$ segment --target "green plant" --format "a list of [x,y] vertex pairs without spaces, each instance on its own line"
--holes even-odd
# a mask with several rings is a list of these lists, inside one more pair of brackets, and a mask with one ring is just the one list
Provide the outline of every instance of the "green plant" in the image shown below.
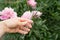
[[[29,35],[28,33],[25,37],[25,40],[60,40],[60,0],[36,0],[37,2],[37,6],[36,10],[41,11],[43,13],[41,17],[41,18],[34,19],[33,17],[34,23],[33,27],[29,33]],[[5,7],[10,7],[14,8],[14,9],[18,14],[18,16],[21,16],[25,11],[29,10],[33,11],[31,10],[33,9],[26,4],[26,0],[18,0],[20,1],[16,1],[13,3],[5,3],[7,4],[3,3],[0,3],[0,10],[1,10]],[[5,34],[2,38],[2,40],[21,40],[21,36],[19,35],[22,35],[17,33],[15,34],[7,34],[9,33]]]

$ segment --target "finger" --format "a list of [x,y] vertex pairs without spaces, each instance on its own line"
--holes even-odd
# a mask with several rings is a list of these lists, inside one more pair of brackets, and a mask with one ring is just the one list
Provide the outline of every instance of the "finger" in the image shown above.
[[22,30],[28,32],[30,31],[30,29],[22,26],[22,27],[19,28]]
[[22,30],[18,30],[18,33],[25,34],[29,33],[27,32]]
[[29,19],[17,17],[13,19],[18,20],[22,22],[29,21],[27,22],[33,23],[33,21]]
[[[18,17],[18,23],[20,24],[24,24],[23,25],[27,23],[27,22],[32,24],[34,22],[31,20],[27,19]],[[19,23],[19,21],[20,21],[20,22]],[[22,22],[23,23],[21,23],[21,22]]]
[[27,21],[23,22],[18,22],[19,27],[20,26],[28,24],[27,23]]
[[26,21],[30,23],[33,23],[33,21],[28,19],[22,18],[20,18],[21,23],[22,22]]
[[28,22],[25,26],[28,28],[32,28],[32,25],[29,23]]

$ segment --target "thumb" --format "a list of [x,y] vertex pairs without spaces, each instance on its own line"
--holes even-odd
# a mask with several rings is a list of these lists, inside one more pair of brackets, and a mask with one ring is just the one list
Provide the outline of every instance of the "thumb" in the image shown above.
[[18,22],[18,25],[22,26],[20,25],[26,25],[27,23],[27,21],[23,22]]

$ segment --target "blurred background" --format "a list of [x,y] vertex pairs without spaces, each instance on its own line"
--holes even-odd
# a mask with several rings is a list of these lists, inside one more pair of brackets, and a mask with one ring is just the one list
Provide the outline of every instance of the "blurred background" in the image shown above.
[[[38,19],[33,18],[34,22],[34,23],[33,27],[29,33],[29,34],[26,35],[24,39],[25,40],[60,40],[60,0],[36,0],[37,4],[36,10],[39,11],[41,11],[43,13],[41,17],[42,18],[36,18]],[[10,7],[14,9],[18,14],[18,16],[21,16],[24,12],[29,10],[32,11],[32,8],[29,6],[28,6],[26,2],[28,0],[0,0],[0,11],[1,11],[6,7]],[[18,33],[14,34],[13,33],[11,34],[7,33],[0,39],[5,40],[23,40],[21,38],[21,34]]]

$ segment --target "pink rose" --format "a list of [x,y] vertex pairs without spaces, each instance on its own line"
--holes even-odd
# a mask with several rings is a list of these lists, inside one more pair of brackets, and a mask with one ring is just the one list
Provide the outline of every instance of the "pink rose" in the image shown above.
[[13,11],[15,10],[14,9],[6,7],[5,9],[0,12],[1,16],[0,17],[1,20],[5,20],[11,18],[17,17],[17,13]]

